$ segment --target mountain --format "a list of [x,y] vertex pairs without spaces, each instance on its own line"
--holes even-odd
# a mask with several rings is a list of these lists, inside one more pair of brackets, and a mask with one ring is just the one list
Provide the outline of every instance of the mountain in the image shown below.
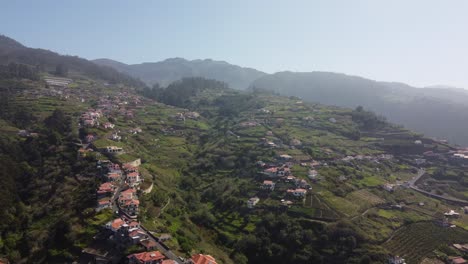
[[468,92],[462,89],[439,87],[417,88],[401,83],[380,82],[354,76],[328,72],[281,72],[270,75],[265,75],[253,82],[250,88],[273,91],[283,95],[296,96],[308,101],[319,102],[325,104],[354,108],[360,105],[386,117],[391,121],[430,136],[448,140],[454,143],[462,145],[468,145],[468,134],[464,132],[468,130]]
[[265,73],[251,68],[246,68],[230,64],[223,61],[217,61],[209,59],[201,60],[188,60],[181,58],[171,58],[160,62],[136,64],[130,65],[108,59],[98,59],[93,61],[98,64],[112,67],[117,70],[131,75],[142,80],[149,85],[157,83],[165,87],[177,80],[187,77],[202,77],[226,82],[229,86],[235,89],[244,90],[249,86],[251,82],[265,75]]
[[139,80],[138,80],[124,73],[122,73],[110,67],[98,65],[85,59],[74,56],[61,55],[51,51],[43,49],[36,49],[27,47],[16,41],[6,36],[0,35],[0,65],[7,65],[11,63],[28,65],[39,71],[54,72],[59,67],[65,72],[71,76],[79,74],[113,83],[122,83],[137,87],[142,87],[146,85]]

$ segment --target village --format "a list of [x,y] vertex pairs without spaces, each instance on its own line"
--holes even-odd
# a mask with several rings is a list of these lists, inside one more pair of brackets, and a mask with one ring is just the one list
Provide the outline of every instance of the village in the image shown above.
[[[125,256],[129,264],[168,264],[177,263],[198,264],[207,263],[216,264],[216,260],[212,256],[203,254],[196,254],[188,259],[177,256],[163,242],[171,237],[166,234],[158,234],[148,231],[138,220],[140,202],[138,197],[146,192],[140,189],[143,179],[139,172],[140,159],[120,164],[111,161],[114,157],[126,153],[124,148],[112,145],[98,146],[92,144],[99,138],[94,134],[86,134],[82,139],[83,143],[78,152],[79,158],[93,157],[97,159],[96,164],[99,173],[96,175],[101,183],[96,191],[97,202],[96,211],[107,209],[115,212],[116,218],[105,225],[98,237],[107,244],[113,244],[113,250],[104,250],[97,248],[87,248],[83,250],[84,254],[89,256],[96,263],[117,263],[120,259],[120,254],[127,248],[137,245],[145,250]],[[140,98],[120,93],[115,99],[101,99],[95,109],[89,109],[80,116],[79,128],[99,128],[109,131],[109,140],[119,142],[121,137],[115,129],[115,125],[108,121],[104,122],[111,113],[116,113],[125,118],[133,118],[133,111],[125,107],[130,100],[134,105],[138,105]],[[137,127],[126,132],[130,134],[137,134],[143,131]]]

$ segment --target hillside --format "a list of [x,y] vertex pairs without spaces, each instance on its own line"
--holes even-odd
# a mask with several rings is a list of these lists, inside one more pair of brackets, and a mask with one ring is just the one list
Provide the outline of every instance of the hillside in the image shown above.
[[468,94],[464,89],[430,88],[415,88],[404,84],[379,82],[348,75],[324,72],[297,73],[293,72],[282,72],[271,75],[266,75],[253,82],[251,86],[257,89],[274,91],[280,94],[297,96],[308,101],[353,108],[360,105],[386,117],[391,121],[430,136],[448,140],[453,143],[463,145],[468,145],[468,136],[465,132],[468,128],[468,117],[465,113],[468,109]]
[[[79,67],[88,63],[75,65],[66,82],[48,70],[17,65],[0,75],[0,165],[1,189],[0,259],[6,258],[13,263],[87,263],[96,261],[122,263],[141,252],[180,264],[200,253],[212,255],[218,263],[254,264],[271,263],[387,263],[389,256],[402,255],[409,264],[418,263],[425,258],[446,260],[450,256],[464,253],[451,247],[452,243],[468,243],[468,215],[462,209],[468,205],[468,151],[421,135],[391,123],[365,108],[347,108],[307,102],[293,96],[285,97],[256,89],[252,92],[232,89],[224,82],[198,77],[181,78],[164,88],[135,87],[123,81],[112,83]],[[8,40],[8,46],[18,47],[17,43]]]
[[[74,56],[65,56],[48,50],[29,48],[12,39],[2,35],[0,35],[0,66],[7,65],[13,63],[27,65],[36,71],[41,72],[49,72],[54,73],[60,70],[60,74],[64,76],[74,76],[85,75],[90,78],[102,80],[112,83],[121,83],[132,86],[138,87],[142,87],[145,85],[141,81],[130,76],[119,72],[110,67],[100,66],[90,61]],[[0,67],[0,75],[4,69]]]
[[142,80],[149,85],[157,83],[164,87],[175,81],[185,77],[202,77],[226,82],[230,87],[241,90],[247,89],[251,82],[266,74],[254,69],[241,67],[222,61],[216,61],[208,59],[202,60],[193,60],[191,61],[180,58],[172,58],[159,62],[128,65],[115,61],[107,59],[100,59],[94,60],[95,63],[107,66],[112,67],[121,72],[124,72]]

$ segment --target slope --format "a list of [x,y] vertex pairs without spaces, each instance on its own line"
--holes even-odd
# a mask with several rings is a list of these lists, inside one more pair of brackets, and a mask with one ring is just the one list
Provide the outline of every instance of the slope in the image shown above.
[[465,90],[455,89],[425,88],[415,88],[404,84],[379,82],[358,77],[326,72],[297,73],[293,72],[282,72],[271,75],[266,75],[253,82],[251,88],[274,91],[280,94],[297,96],[307,101],[318,102],[325,104],[349,107],[363,106],[385,116],[394,122],[428,135],[448,140],[457,144],[468,145],[468,136],[465,132],[468,127],[468,117],[465,113],[468,109],[468,94]]

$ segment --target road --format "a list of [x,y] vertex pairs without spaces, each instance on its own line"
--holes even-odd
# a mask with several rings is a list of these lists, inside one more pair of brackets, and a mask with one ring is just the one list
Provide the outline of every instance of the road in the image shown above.
[[176,255],[170,250],[165,248],[161,243],[157,237],[156,237],[148,230],[142,225],[140,225],[141,229],[142,229],[152,238],[156,241],[156,245],[159,251],[168,258],[171,259],[180,264],[184,264],[186,262],[184,262]]
[[419,169],[417,175],[413,177],[410,181],[408,181],[410,187],[413,188],[418,188],[415,186],[416,182],[427,172],[423,169]]
[[419,169],[418,174],[409,181],[408,180],[409,186],[410,188],[416,191],[429,196],[435,198],[451,202],[465,206],[468,206],[468,201],[450,197],[447,197],[429,192],[421,189],[417,187],[416,182],[427,172],[423,169]]

